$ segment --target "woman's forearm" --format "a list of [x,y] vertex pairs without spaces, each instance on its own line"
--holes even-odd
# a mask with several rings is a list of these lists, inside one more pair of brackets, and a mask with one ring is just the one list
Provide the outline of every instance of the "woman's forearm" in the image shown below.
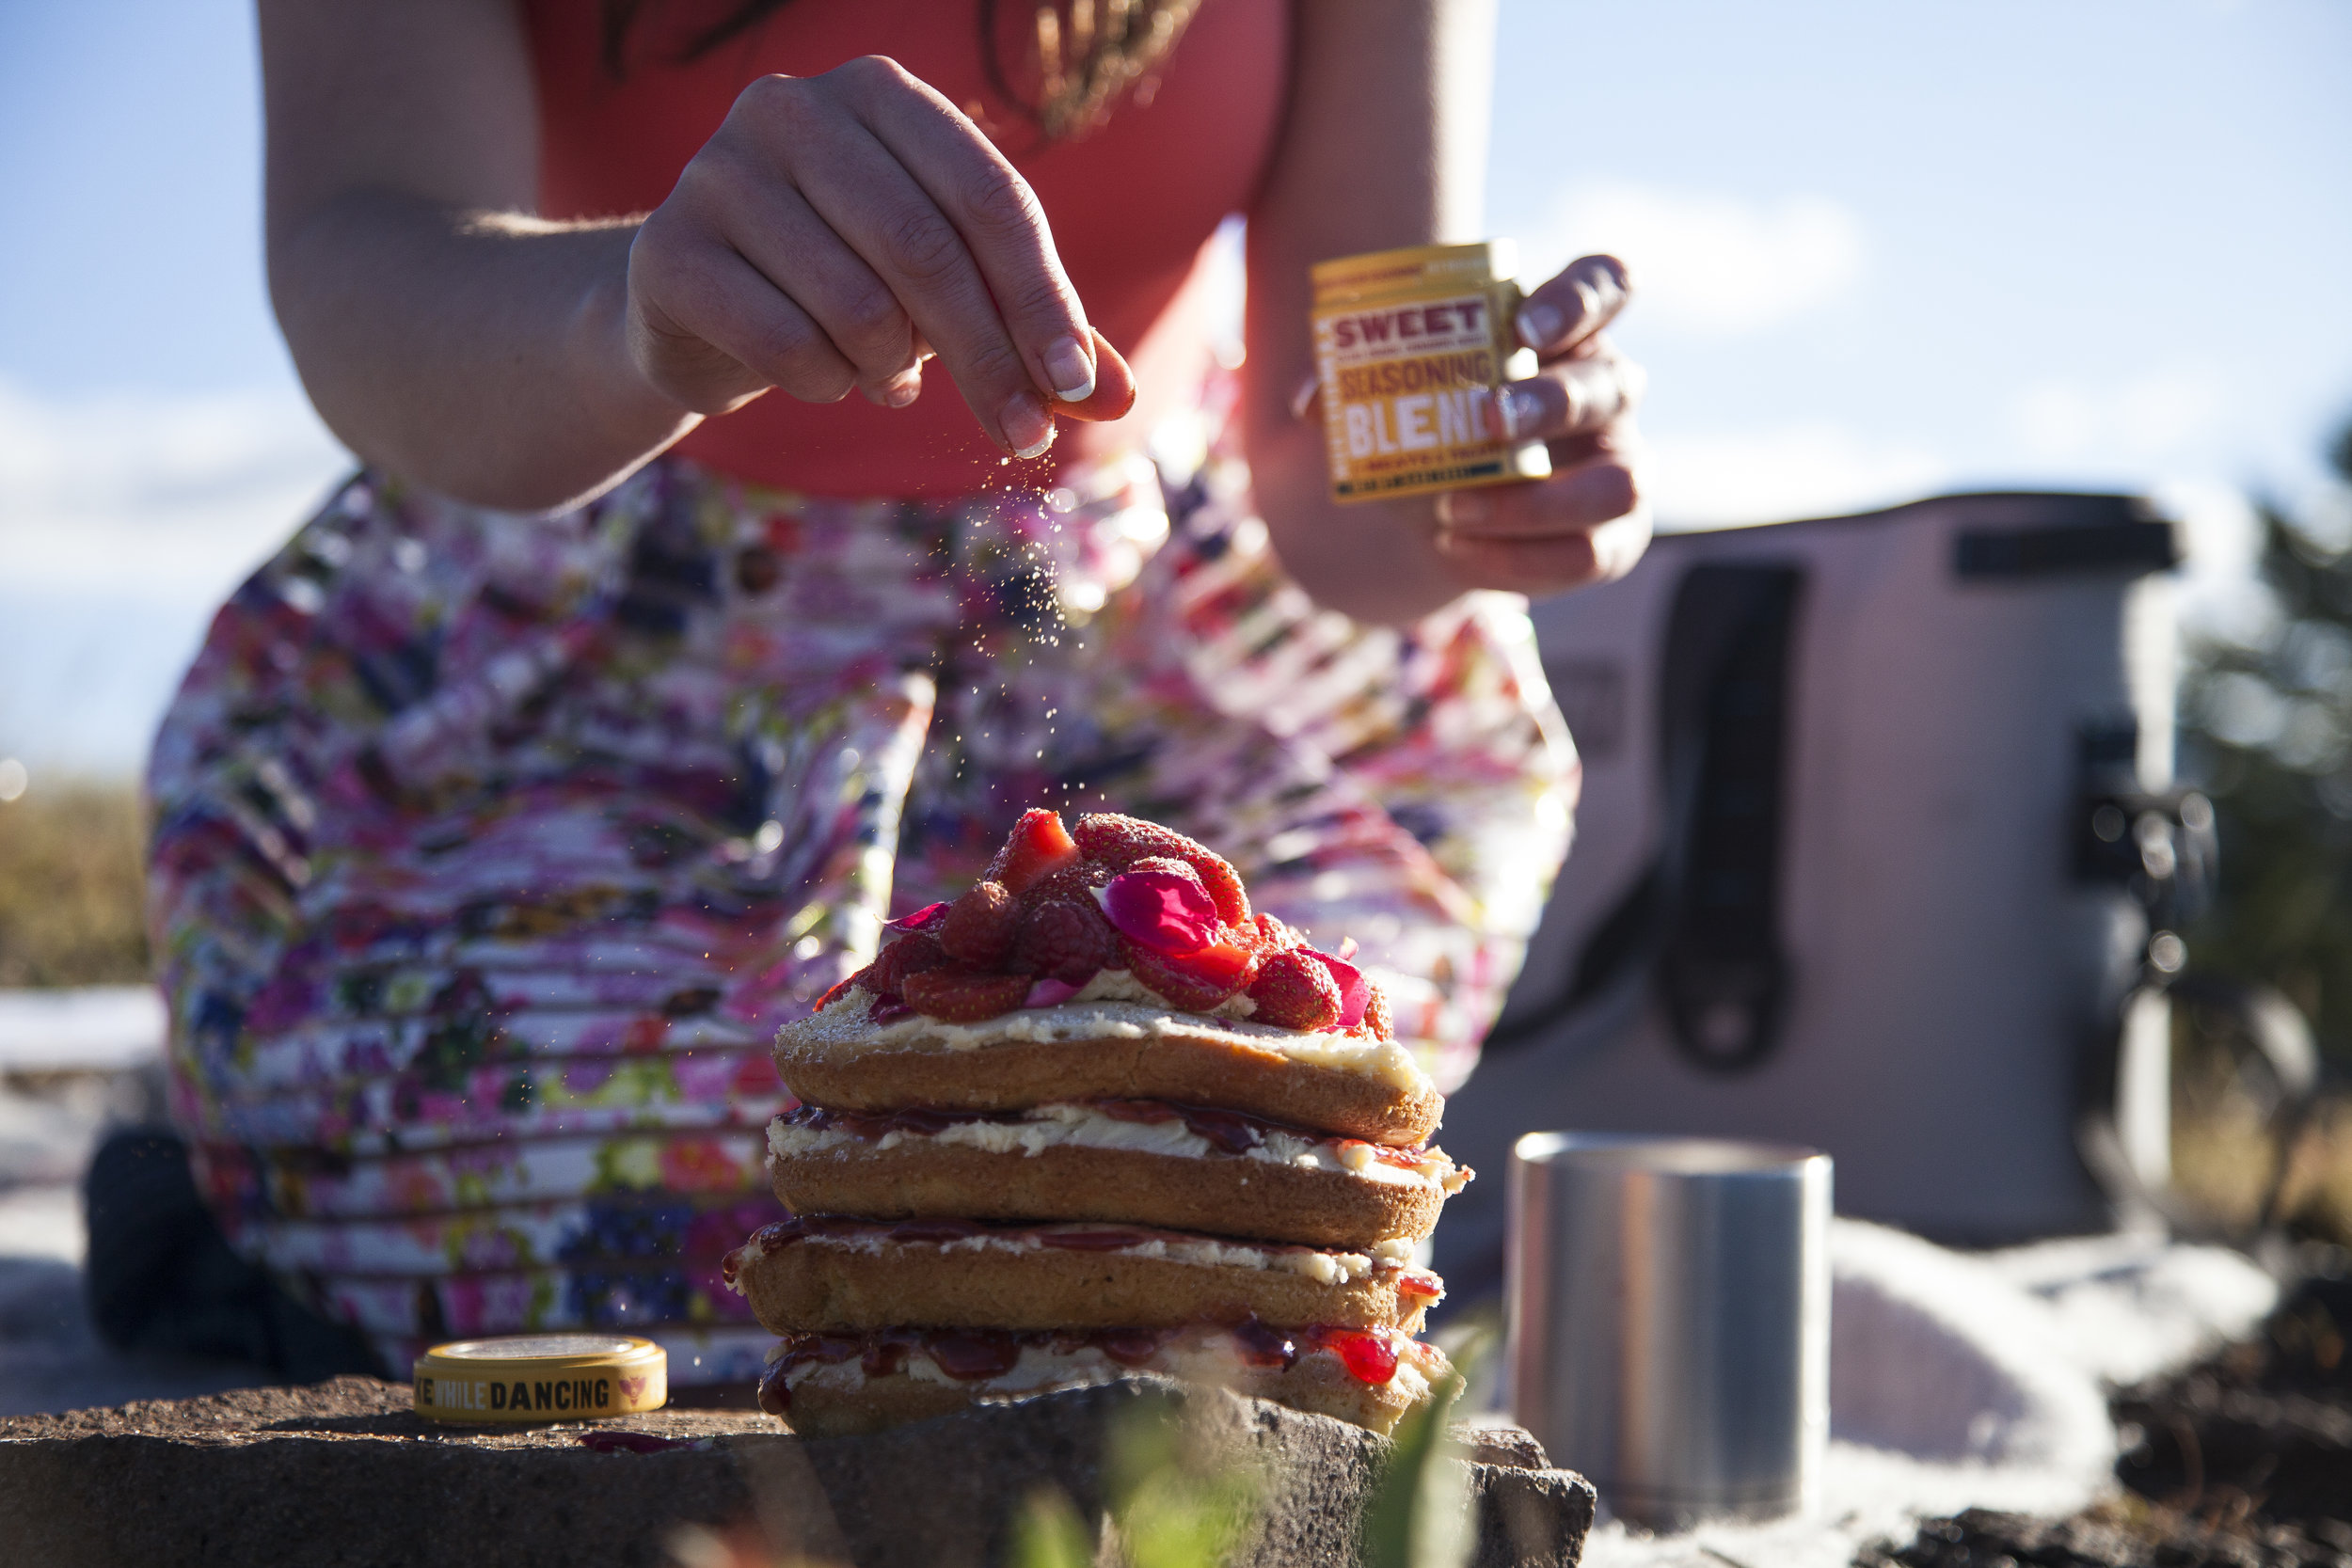
[[554,509],[593,496],[673,442],[698,420],[635,372],[626,339],[628,259],[634,225],[560,226],[506,214],[466,212],[406,195],[361,190],[335,195],[285,224],[272,236],[271,278],[277,309],[306,387],[326,423],[360,455],[433,489],[473,503],[521,510]]
[[1312,369],[1309,268],[1319,260],[1399,246],[1477,238],[1494,32],[1493,8],[1484,0],[1301,0],[1290,109],[1281,148],[1248,217],[1248,339],[1242,430],[1261,505],[1284,566],[1317,601],[1362,619],[1395,623],[1416,618],[1458,596],[1466,585],[1437,546],[1429,498],[1339,505],[1329,499],[1320,420],[1296,418],[1291,401]]

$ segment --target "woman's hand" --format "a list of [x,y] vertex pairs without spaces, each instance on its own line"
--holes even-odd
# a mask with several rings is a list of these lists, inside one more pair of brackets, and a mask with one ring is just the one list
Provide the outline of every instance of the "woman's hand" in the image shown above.
[[1508,433],[1515,440],[1546,439],[1553,471],[1548,480],[1449,492],[1437,500],[1437,547],[1465,584],[1542,594],[1620,577],[1637,562],[1649,538],[1649,519],[1640,483],[1641,449],[1632,416],[1645,379],[1639,366],[1620,356],[1602,331],[1630,296],[1625,266],[1612,256],[1589,256],[1576,261],[1528,297],[1517,318],[1520,340],[1540,356],[1538,374],[1502,388],[1497,401]]
[[631,359],[650,386],[683,407],[703,415],[729,411],[773,387],[808,402],[835,402],[854,388],[877,404],[904,407],[921,392],[923,362],[935,352],[988,436],[1011,455],[1034,457],[1052,444],[1055,413],[1086,420],[1116,419],[1134,402],[1135,382],[1122,357],[1090,326],[1059,261],[1042,210],[1025,180],[963,114],[893,61],[869,55],[812,78],[768,76],[753,83],[636,235],[628,257],[628,341]]

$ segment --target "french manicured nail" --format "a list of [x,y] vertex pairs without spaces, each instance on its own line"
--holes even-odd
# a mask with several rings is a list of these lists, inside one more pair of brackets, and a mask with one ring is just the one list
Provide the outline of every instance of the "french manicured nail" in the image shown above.
[[1519,336],[1527,345],[1539,350],[1549,346],[1557,341],[1565,329],[1565,321],[1561,311],[1550,304],[1540,301],[1530,301],[1523,305],[1515,318]]
[[1436,503],[1436,511],[1440,523],[1449,529],[1481,524],[1487,519],[1490,510],[1486,499],[1474,492],[1453,491],[1440,494]]
[[1028,459],[1041,455],[1053,443],[1055,433],[1053,421],[1038,399],[1028,392],[1016,392],[1000,410],[1000,426],[1005,441],[1018,458]]
[[1496,404],[1506,439],[1518,440],[1534,434],[1542,425],[1546,415],[1541,398],[1527,388],[1514,385],[1506,385],[1497,390]]
[[1054,343],[1045,351],[1043,361],[1057,399],[1073,403],[1082,402],[1092,394],[1096,384],[1096,370],[1092,357],[1075,338],[1064,337]]

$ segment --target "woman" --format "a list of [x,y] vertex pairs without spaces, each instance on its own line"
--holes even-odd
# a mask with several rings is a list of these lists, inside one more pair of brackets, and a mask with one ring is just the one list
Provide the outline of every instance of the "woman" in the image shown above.
[[[1502,400],[1516,434],[1552,441],[1556,477],[1522,486],[1339,509],[1327,500],[1319,429],[1295,409],[1309,371],[1307,269],[1315,259],[1473,234],[1488,20],[1449,0],[1073,0],[1025,11],[976,0],[427,1],[357,9],[263,0],[269,259],[278,317],[319,411],[368,465],[221,613],[156,742],[151,912],[174,1022],[175,1111],[210,1206],[234,1246],[398,1368],[435,1337],[593,1323],[662,1338],[681,1386],[748,1377],[768,1341],[715,1279],[718,1258],[768,1213],[759,1130],[787,1102],[764,1053],[772,1029],[871,955],[883,918],[966,882],[1025,805],[1111,806],[1164,819],[1232,856],[1266,907],[1363,945],[1446,1085],[1468,1070],[1564,847],[1573,768],[1514,601],[1472,590],[1553,591],[1624,570],[1642,547],[1628,420],[1634,377],[1599,334],[1626,294],[1616,263],[1589,258],[1536,291],[1519,325],[1547,367]],[[1248,357],[1237,377],[1216,364],[1202,325],[1210,234],[1231,212],[1248,214]]]

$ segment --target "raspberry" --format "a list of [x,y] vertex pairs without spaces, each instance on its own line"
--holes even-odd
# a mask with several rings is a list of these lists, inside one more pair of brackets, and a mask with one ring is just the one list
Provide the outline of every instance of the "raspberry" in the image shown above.
[[972,1022],[993,1018],[1021,1007],[1032,984],[1028,976],[988,974],[954,962],[910,976],[906,983],[906,1002],[923,1015],[945,1022]]
[[1030,910],[1023,919],[1014,948],[1015,966],[1031,974],[1082,986],[1117,956],[1116,937],[1099,910],[1089,898],[1083,906],[1073,900],[1057,900]]
[[1123,870],[1139,859],[1163,857],[1180,860],[1192,866],[1217,907],[1221,920],[1238,927],[1251,924],[1251,910],[1238,875],[1227,862],[1198,842],[1157,824],[1118,814],[1093,814],[1081,816],[1073,833],[1078,847],[1088,857],[1104,861],[1115,870]]
[[1368,997],[1361,1023],[1375,1038],[1384,1041],[1394,1041],[1392,1012],[1383,988],[1376,982],[1370,982]]
[[955,901],[938,930],[938,942],[950,957],[978,968],[995,968],[1010,954],[1019,923],[1019,908],[1011,893],[1000,883],[982,879]]
[[1014,894],[1021,894],[1041,878],[1077,859],[1079,850],[1056,812],[1034,808],[1025,814],[989,866],[985,879],[999,883]]
[[1301,952],[1282,951],[1264,959],[1248,992],[1256,1006],[1252,1021],[1306,1032],[1321,1031],[1333,1025],[1340,1016],[1342,999],[1338,985],[1324,963]]
[[1115,873],[1111,867],[1100,861],[1083,859],[1050,872],[1021,892],[1020,898],[1024,909],[1035,909],[1055,901],[1077,901],[1093,904],[1092,890],[1105,885]]
[[1138,982],[1182,1011],[1208,1012],[1245,988],[1254,975],[1258,955],[1234,942],[1222,941],[1181,957],[1164,956],[1138,942],[1122,939],[1120,944],[1121,964]]
[[950,961],[935,936],[926,933],[904,935],[882,949],[876,961],[864,972],[866,988],[880,996],[903,996],[905,981],[913,975],[946,964]]

